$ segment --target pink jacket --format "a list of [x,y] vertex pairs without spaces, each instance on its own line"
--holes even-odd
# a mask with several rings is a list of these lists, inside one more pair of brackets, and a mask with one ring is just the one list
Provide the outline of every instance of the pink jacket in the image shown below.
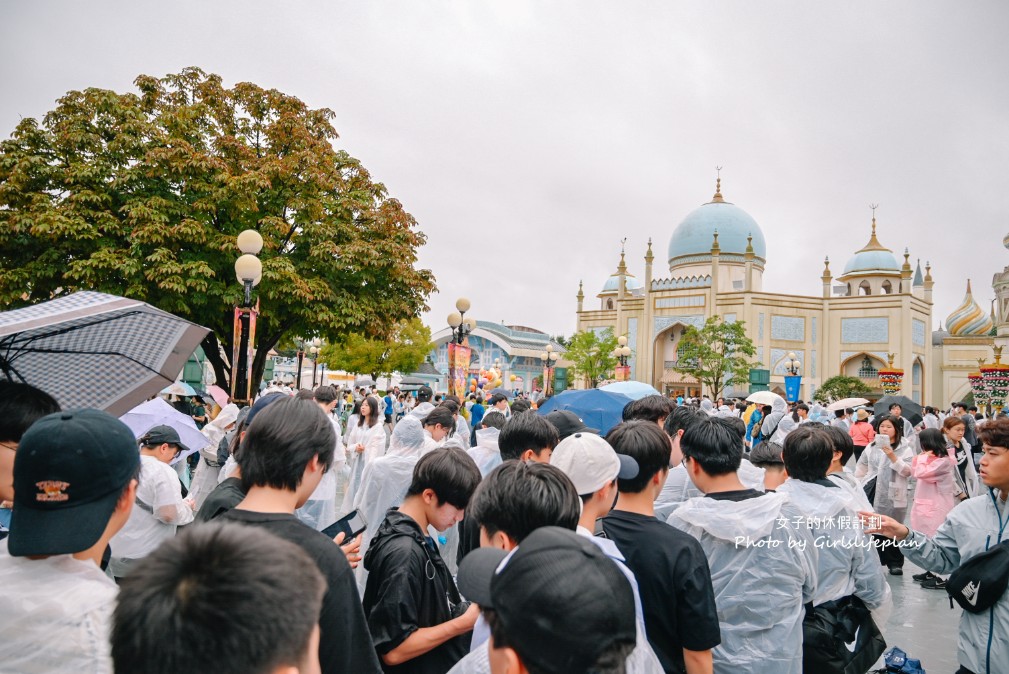
[[953,473],[956,468],[954,462],[947,457],[938,457],[928,450],[914,457],[912,474],[918,480],[910,519],[912,528],[931,537],[935,535],[936,531],[945,520],[946,516],[955,505],[954,495],[958,490]]

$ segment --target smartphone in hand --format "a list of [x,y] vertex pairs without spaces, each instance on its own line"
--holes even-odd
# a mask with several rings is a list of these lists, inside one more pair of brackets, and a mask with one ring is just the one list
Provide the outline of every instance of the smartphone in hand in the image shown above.
[[367,529],[367,523],[364,517],[359,510],[355,510],[323,529],[322,533],[333,539],[342,531],[345,535],[344,542],[348,542]]

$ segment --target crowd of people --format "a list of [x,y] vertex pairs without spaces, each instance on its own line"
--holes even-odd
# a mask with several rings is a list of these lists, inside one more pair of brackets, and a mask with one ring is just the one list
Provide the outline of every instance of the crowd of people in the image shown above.
[[[341,392],[327,385],[311,391],[270,390],[248,407],[203,410],[208,448],[198,451],[194,473],[178,457],[189,450],[171,426],[155,426],[138,438],[120,421],[95,409],[62,410],[52,396],[25,384],[0,383],[0,499],[12,503],[0,548],[0,672],[312,672],[604,674],[866,672],[883,653],[892,598],[887,574],[901,575],[905,557],[925,570],[916,581],[938,590],[963,563],[1002,544],[1009,517],[1009,418],[976,421],[964,405],[942,414],[928,408],[921,424],[909,424],[898,405],[877,416],[864,409],[829,413],[818,405],[673,399],[649,395],[625,406],[622,421],[603,436],[571,411],[536,412],[533,401],[439,396],[424,386],[401,405],[401,392]],[[961,614],[958,643],[959,674],[1004,673],[1009,662],[1009,599],[974,589],[985,610]]]

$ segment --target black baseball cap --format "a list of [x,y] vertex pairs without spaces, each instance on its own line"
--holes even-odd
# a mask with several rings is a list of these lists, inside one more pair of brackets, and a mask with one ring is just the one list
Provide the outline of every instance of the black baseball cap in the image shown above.
[[16,453],[13,469],[15,495],[8,546],[11,556],[70,554],[88,549],[101,537],[124,489],[139,472],[139,451],[133,434],[126,425],[106,412],[94,409],[73,409],[48,415],[35,422],[22,437]]
[[557,430],[560,441],[576,433],[590,433],[598,435],[599,429],[591,428],[584,424],[583,420],[574,413],[568,410],[553,410],[545,415],[546,420],[550,422]]
[[276,392],[264,395],[257,399],[250,409],[245,419],[245,429],[247,430],[258,413],[274,402],[283,398],[290,397],[283,393]]
[[191,453],[189,447],[183,444],[177,430],[167,425],[160,425],[152,427],[138,440],[144,445],[153,446],[159,446],[165,443],[178,446],[183,454]]
[[601,653],[616,642],[636,643],[636,622],[634,600],[630,584],[618,567],[588,538],[558,527],[542,527],[527,536],[506,561],[509,553],[495,548],[476,548],[463,559],[459,567],[458,586],[464,596],[484,608],[494,608],[510,645],[525,663],[543,672],[565,674],[584,672],[597,661]]

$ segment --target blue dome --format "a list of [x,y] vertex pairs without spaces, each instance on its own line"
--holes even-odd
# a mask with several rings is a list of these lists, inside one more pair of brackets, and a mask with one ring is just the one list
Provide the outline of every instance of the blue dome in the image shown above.
[[752,245],[755,256],[766,262],[766,246],[763,234],[758,224],[748,213],[731,203],[717,200],[705,204],[689,213],[675,229],[670,240],[668,250],[669,261],[672,266],[675,259],[687,256],[709,256],[713,241],[713,234],[717,229],[719,246],[722,254],[744,255],[746,251],[748,236],[752,236]]
[[[615,293],[619,291],[619,274],[614,274],[608,278],[602,289],[600,294],[612,292]],[[625,280],[625,284],[627,292],[644,287],[643,285],[637,278],[630,274],[627,274]]]
[[891,252],[884,250],[863,250],[855,254],[846,264],[842,275],[859,272],[871,272],[875,271],[896,272],[900,272],[900,266],[895,257]]

